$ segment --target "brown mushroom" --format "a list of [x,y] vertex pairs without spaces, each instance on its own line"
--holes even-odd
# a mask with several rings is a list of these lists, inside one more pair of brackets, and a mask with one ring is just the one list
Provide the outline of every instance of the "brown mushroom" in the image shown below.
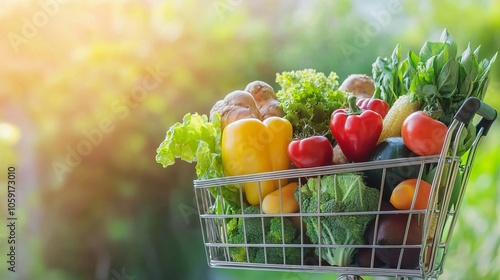
[[372,78],[365,74],[351,74],[346,78],[340,86],[339,89],[353,94],[354,95],[359,98],[366,97],[371,97],[375,91],[375,87],[374,82]]

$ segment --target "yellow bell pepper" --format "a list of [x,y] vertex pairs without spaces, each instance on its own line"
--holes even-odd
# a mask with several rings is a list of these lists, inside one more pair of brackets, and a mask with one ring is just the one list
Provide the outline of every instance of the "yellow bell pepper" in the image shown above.
[[[278,117],[269,117],[263,121],[253,118],[241,119],[230,124],[225,127],[222,134],[222,162],[226,176],[234,176],[289,169],[290,163],[287,152],[288,145],[291,141],[292,137],[292,125],[288,120]],[[252,182],[243,184],[242,189],[246,196],[247,201],[252,205],[259,205],[264,197],[278,188],[280,183],[283,187],[287,182],[287,180],[267,180],[269,181]]]

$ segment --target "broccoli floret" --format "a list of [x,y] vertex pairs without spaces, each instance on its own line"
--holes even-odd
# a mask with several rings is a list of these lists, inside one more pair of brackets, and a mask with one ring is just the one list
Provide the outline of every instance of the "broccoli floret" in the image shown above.
[[[238,231],[242,234],[246,232],[247,244],[258,244],[263,243],[263,233],[267,232],[269,228],[270,224],[270,218],[262,217],[247,217],[243,219],[243,218],[238,219]],[[262,214],[258,206],[250,206],[244,209],[244,214],[251,215],[255,214],[260,215]]]
[[[310,178],[305,185],[295,191],[295,196],[298,201],[300,192],[301,209],[303,213],[332,213],[353,212],[376,211],[378,207],[380,193],[377,189],[366,187],[360,174],[356,173],[343,174],[324,176],[319,180],[316,178]],[[306,234],[310,238],[312,243],[326,245],[360,245],[364,244],[364,233],[369,223],[376,216],[373,214],[360,214],[356,215],[338,215],[314,217],[309,216],[303,218],[306,224]],[[316,250],[317,254],[331,265],[340,266],[348,266],[352,261],[352,257],[356,253],[357,249],[353,247],[336,247],[332,248],[321,248]]]
[[[262,248],[259,248],[255,255],[254,262],[257,263],[266,263],[266,259],[264,258],[265,252],[267,257],[267,264],[278,264],[297,265],[301,263],[302,257],[301,252],[301,248],[297,247],[284,247],[285,253],[285,260],[283,257],[283,247],[266,247],[266,249]],[[300,238],[294,240],[293,244],[300,244]]]
[[[241,246],[235,247],[229,247],[229,252],[231,257],[233,261],[240,262],[247,262],[247,249],[245,245],[244,235],[238,232],[228,237],[228,240],[230,244],[236,244]],[[248,257],[249,259],[253,259],[255,256],[256,251],[255,248],[250,248]]]
[[[289,219],[277,217],[270,218],[269,230],[266,234],[266,244],[300,244],[300,235],[299,237],[293,224]],[[284,248],[285,252],[285,260],[283,257],[283,247],[267,247],[265,248],[259,248],[255,257],[254,262],[259,263],[265,263],[266,260],[264,256],[266,252],[268,264],[301,264],[301,248],[297,247],[288,247]]]
[[271,244],[292,243],[296,236],[296,231],[293,224],[290,220],[285,218],[281,219],[280,217],[273,217],[270,221],[269,231],[266,235],[266,243]]
[[[235,218],[228,222],[228,244],[242,245],[237,247],[229,247],[229,252],[232,260],[238,262],[265,263],[264,253],[266,253],[268,264],[284,264],[282,247],[266,247],[266,250],[262,247],[254,247],[248,246],[245,244],[300,244],[300,237],[292,223],[288,218],[274,217],[246,217],[244,218]],[[285,248],[286,264],[297,264],[301,262],[301,248]],[[259,206],[250,206],[244,209],[244,214],[261,214]],[[265,233],[265,243],[263,239],[263,233]]]

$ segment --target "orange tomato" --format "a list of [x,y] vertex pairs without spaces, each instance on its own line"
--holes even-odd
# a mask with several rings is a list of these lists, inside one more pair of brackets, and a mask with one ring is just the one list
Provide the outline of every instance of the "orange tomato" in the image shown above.
[[[399,183],[394,189],[392,193],[390,198],[390,202],[396,209],[403,210],[409,210],[411,207],[414,195],[417,188],[417,179],[408,179]],[[416,196],[414,207],[411,209],[418,210],[423,210],[427,209],[431,189],[432,185],[421,179],[418,187],[417,198]]]

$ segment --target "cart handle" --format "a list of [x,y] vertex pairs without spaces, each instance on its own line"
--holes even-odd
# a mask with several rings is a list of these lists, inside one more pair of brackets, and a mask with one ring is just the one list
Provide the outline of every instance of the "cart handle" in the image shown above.
[[476,113],[477,114],[483,117],[477,125],[477,129],[483,128],[483,135],[487,135],[488,131],[492,124],[495,120],[497,116],[497,111],[486,103],[474,97],[470,97],[464,102],[456,114],[455,113],[454,119],[468,125]]

